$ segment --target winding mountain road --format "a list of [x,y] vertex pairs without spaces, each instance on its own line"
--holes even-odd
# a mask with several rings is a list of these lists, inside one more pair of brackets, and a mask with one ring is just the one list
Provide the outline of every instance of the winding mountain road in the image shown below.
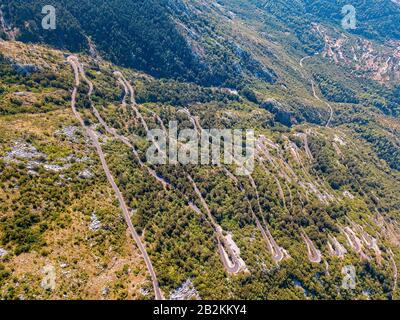
[[[334,114],[334,110],[332,106],[327,102],[323,100],[317,95],[316,90],[316,86],[314,80],[308,77],[311,83],[313,94],[313,95],[316,99],[324,104],[328,107],[330,111],[330,115],[328,120],[325,126],[329,128],[333,119]],[[300,60],[299,64],[301,68],[305,69],[304,64],[305,61],[313,57],[311,56],[305,56]]]
[[[192,184],[195,192],[199,198],[201,202],[203,207],[207,213],[208,218],[212,225],[217,235],[218,243],[218,249],[224,266],[228,273],[237,274],[241,269],[241,264],[227,242],[223,234],[222,228],[218,225],[213,216],[206,202],[197,186],[195,182],[189,174],[187,177]],[[229,256],[232,261],[229,260]]]
[[[268,245],[270,251],[272,255],[272,259],[276,262],[278,263],[282,261],[283,260],[285,256],[283,251],[282,248],[278,246],[275,240],[270,232],[266,222],[264,218],[262,219],[264,224],[265,228],[262,226],[257,216],[254,213],[254,218],[256,219],[256,223]],[[261,206],[260,197],[259,195],[257,186],[252,176],[250,174],[249,176],[249,180],[255,192],[258,208],[261,215],[263,214],[263,213]]]
[[397,288],[398,280],[398,271],[395,259],[394,258],[394,254],[391,248],[388,249],[388,251],[390,256],[391,262],[392,260],[393,270],[394,274],[393,275],[394,281],[392,290],[393,292],[393,297],[395,293]]
[[[274,261],[278,263],[282,261],[285,257],[283,250],[277,245],[270,232],[264,220],[265,228],[262,225],[260,221],[257,216],[252,209],[251,204],[244,190],[240,185],[237,178],[223,165],[223,168],[227,176],[231,178],[244,194],[247,200],[251,210],[253,219],[256,223],[257,227],[260,231],[264,240],[265,241]],[[189,110],[186,108],[179,111],[185,113],[200,136],[203,130],[204,130],[201,125],[198,119],[192,116]],[[260,213],[262,212],[260,204],[258,192],[257,187],[254,180],[250,174],[249,179],[256,193]],[[232,155],[234,162],[239,166],[241,166],[241,163],[237,162],[234,156]],[[200,193],[197,188],[196,193]],[[206,210],[210,211],[207,207]],[[208,214],[211,215],[211,213]]]
[[306,235],[304,231],[301,231],[301,235],[306,244],[307,248],[308,256],[311,263],[319,263],[322,261],[322,257],[321,253],[315,246],[308,236]]
[[[240,261],[236,257],[223,235],[221,227],[216,223],[212,216],[207,204],[201,194],[196,184],[190,175],[188,173],[188,178],[194,186],[194,189],[200,200],[204,209],[207,213],[208,217],[207,221],[210,223],[217,235],[218,245],[218,250],[224,267],[228,273],[235,274],[239,272],[242,268]],[[125,95],[123,100],[124,102],[129,94],[130,98],[130,102],[132,108],[141,122],[146,131],[148,131],[148,126],[145,119],[138,110],[133,87],[122,74],[121,72],[117,71],[113,73],[118,79],[119,82],[123,87],[125,91]],[[100,115],[96,109],[94,112],[100,123],[105,127],[107,131],[111,133],[120,140],[122,139],[124,143],[134,150],[136,156],[143,167],[146,167],[150,174],[163,184],[164,188],[168,187],[175,191],[175,188],[142,162],[135,149],[131,143],[124,137],[117,135],[114,129],[109,128]],[[203,215],[203,212],[192,202],[184,194],[183,196],[191,210],[192,209],[196,214]],[[168,136],[166,127],[162,119],[155,113],[151,110],[147,109],[160,124],[164,133]],[[229,260],[229,256],[232,256],[233,263]]]
[[337,238],[331,235],[328,235],[328,247],[332,255],[340,258],[344,258],[345,254],[347,254],[347,250],[345,248],[337,239]]
[[[115,182],[115,181],[108,166],[103,152],[96,135],[91,128],[86,126],[80,114],[76,108],[76,97],[78,88],[80,84],[79,73],[84,74],[84,71],[76,56],[69,56],[68,61],[71,65],[73,69],[75,77],[75,84],[71,99],[71,105],[73,113],[81,125],[86,131],[96,149],[98,155],[101,161],[104,172],[117,197],[126,222],[128,226],[130,233],[141,253],[143,257],[148,270],[151,277],[156,300],[162,300],[164,299],[153,267],[150,259],[144,246],[131,221],[130,214],[122,194]],[[84,76],[83,78],[89,85],[89,98],[90,100],[90,95],[93,91],[93,84]]]

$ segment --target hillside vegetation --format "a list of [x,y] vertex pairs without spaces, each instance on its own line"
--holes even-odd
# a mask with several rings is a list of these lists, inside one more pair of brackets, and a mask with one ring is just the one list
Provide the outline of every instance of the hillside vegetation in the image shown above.
[[[399,6],[392,2],[379,12],[380,1],[354,1],[360,13],[360,28],[349,33],[340,27],[342,1],[224,1],[171,0],[53,1],[58,12],[58,28],[52,32],[40,29],[42,1],[10,0],[1,7],[6,24],[1,27],[0,52],[0,299],[154,299],[160,291],[163,298],[204,299],[399,299],[397,280],[400,260],[400,139],[398,70],[395,63],[384,63],[397,54],[398,29],[388,27],[389,22],[397,23]],[[199,134],[205,129],[252,129],[255,133],[255,167],[250,176],[236,175],[237,164],[208,165],[150,164],[145,155],[153,141],[147,137],[150,129],[170,130],[174,121],[180,130],[193,129]],[[342,285],[348,266],[355,269],[356,285],[353,289]]]

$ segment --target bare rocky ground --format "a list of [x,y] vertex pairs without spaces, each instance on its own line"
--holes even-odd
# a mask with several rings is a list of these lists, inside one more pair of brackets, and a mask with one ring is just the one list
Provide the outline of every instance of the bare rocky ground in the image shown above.
[[185,283],[183,283],[181,287],[178,288],[170,294],[170,300],[200,300],[200,298],[199,294],[195,288],[194,287],[192,282],[189,278]]

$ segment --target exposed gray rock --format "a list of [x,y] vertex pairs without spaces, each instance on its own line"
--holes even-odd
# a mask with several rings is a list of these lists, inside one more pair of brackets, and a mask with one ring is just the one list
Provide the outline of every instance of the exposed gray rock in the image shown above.
[[85,169],[78,173],[79,177],[86,179],[89,179],[93,177],[94,176],[93,171],[92,173],[89,169]]
[[108,287],[106,287],[102,289],[101,292],[102,296],[107,296],[108,295],[110,291]]
[[42,272],[44,275],[44,276],[41,282],[41,287],[45,290],[54,291],[56,287],[56,270],[54,266],[50,264],[48,265],[47,265],[43,268]]
[[76,162],[80,163],[87,162],[94,162],[92,161],[94,160],[89,157],[86,156],[81,158],[76,159]]
[[44,165],[43,166],[46,171],[49,171],[58,172],[69,169],[71,165],[67,164],[63,166],[50,164],[46,164]]
[[8,40],[15,41],[17,33],[18,33],[18,29],[13,27],[13,26],[6,22],[4,16],[2,9],[1,7],[0,9],[0,36],[2,36],[2,38],[4,34],[5,39]]
[[91,222],[89,226],[89,229],[92,231],[97,231],[101,229],[102,228],[102,224],[101,223],[98,219],[97,215],[94,212],[91,217]]
[[[48,157],[45,153],[40,152],[32,145],[23,141],[18,141],[14,143],[11,151],[7,152],[3,159],[6,162],[12,162],[16,163],[25,162],[29,174],[33,175],[37,175],[36,169],[43,167],[45,171],[60,172],[69,169],[72,165],[67,163],[63,165],[53,164],[47,162]],[[59,160],[66,163],[67,158]]]
[[141,288],[139,291],[140,291],[140,294],[144,296],[148,296],[150,292],[149,291],[149,290]]
[[201,299],[197,291],[194,287],[192,281],[189,279],[178,288],[170,294],[170,300],[199,300]]
[[81,131],[79,127],[77,126],[67,126],[56,132],[57,135],[65,136],[67,140],[71,141],[72,142],[78,142],[80,137]]
[[14,62],[12,65],[15,71],[18,73],[25,75],[29,75],[33,73],[37,72],[41,69],[39,67],[33,64],[22,64]]
[[4,158],[5,161],[11,161],[21,159],[26,160],[30,160],[43,158],[45,159],[48,157],[43,153],[39,152],[34,146],[23,141],[17,141],[12,148],[12,150],[8,152]]
[[0,260],[7,255],[8,252],[4,249],[0,248]]

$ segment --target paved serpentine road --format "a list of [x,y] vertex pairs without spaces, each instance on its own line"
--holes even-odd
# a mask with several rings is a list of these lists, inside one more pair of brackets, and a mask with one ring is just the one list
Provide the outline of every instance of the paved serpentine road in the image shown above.
[[[201,195],[195,183],[189,174],[188,176],[189,180],[193,183],[196,194],[199,195],[201,202],[211,220],[210,223],[217,234],[218,246],[218,250],[221,257],[221,260],[227,272],[235,274],[239,272],[241,267],[240,263],[237,260],[221,231],[219,226],[215,222],[212,217],[208,207]],[[148,125],[137,107],[134,90],[132,86],[123,75],[120,71],[115,71],[114,74],[118,79],[119,82],[125,90],[124,103],[128,95],[130,98],[130,103],[133,110],[140,120],[146,131],[148,131]],[[102,118],[100,116],[95,108],[94,112],[99,121],[106,129],[110,133],[133,149],[142,166],[146,167],[150,174],[163,184],[164,188],[168,187],[175,191],[173,186],[167,182],[153,170],[144,165],[140,160],[140,158],[132,145],[128,142],[126,138],[116,134],[115,130],[109,128]],[[196,206],[185,196],[183,196],[189,207],[196,213],[202,215],[202,211]],[[161,118],[156,115],[152,110],[148,109],[148,110],[156,119],[160,124],[166,133],[166,128]],[[227,251],[232,258],[233,264],[229,259]],[[224,244],[226,249],[225,250],[223,244]]]
[[[122,194],[115,182],[107,164],[105,157],[96,135],[93,130],[86,126],[81,116],[76,108],[76,98],[77,92],[80,82],[79,77],[79,73],[85,73],[76,56],[69,56],[68,61],[72,66],[75,76],[75,83],[72,95],[71,102],[72,111],[93,142],[102,164],[103,168],[108,180],[116,194],[130,232],[143,257],[152,280],[156,300],[162,300],[164,299],[154,270],[150,259],[144,246],[131,221],[129,211]],[[90,87],[89,96],[93,90],[93,86],[89,80],[88,81],[85,76],[83,77]]]
[[[189,174],[187,177],[192,184],[195,192],[198,196],[200,200],[203,207],[207,213],[208,218],[214,230],[217,235],[218,244],[218,248],[221,258],[223,264],[228,273],[236,274],[240,271],[241,265],[227,242],[227,241],[223,234],[222,228],[218,225],[213,216],[206,202],[197,186],[195,182]],[[228,260],[229,256],[232,260],[232,262]]]
[[308,256],[311,263],[319,263],[322,261],[322,257],[321,252],[317,249],[316,249],[314,245],[307,235],[306,235],[304,231],[301,231],[301,236],[306,244],[307,248]]
[[[239,272],[241,268],[239,261],[236,258],[223,235],[221,227],[218,226],[212,216],[207,204],[201,194],[191,176],[189,174],[188,178],[193,185],[194,189],[207,213],[210,223],[217,234],[218,248],[221,258],[223,264],[228,273],[234,274]],[[147,124],[137,107],[134,90],[132,86],[123,75],[120,71],[115,71],[114,74],[118,79],[118,80],[125,90],[124,101],[129,94],[131,106],[147,132],[149,131]],[[202,214],[201,210],[184,196],[185,199],[192,210],[198,214]],[[157,116],[154,112],[148,109],[160,124],[166,133],[166,128],[161,118]],[[164,184],[164,187],[174,188],[161,177],[156,174],[156,178]],[[101,123],[105,124],[99,117],[97,109],[95,113]],[[157,142],[153,141],[158,149],[160,150]],[[233,262],[229,261],[228,255],[230,255]]]
[[[315,88],[315,83],[313,79],[310,79],[312,87],[313,95],[317,100],[323,103],[328,107],[330,111],[330,115],[328,120],[326,124],[326,127],[330,127],[333,118],[334,112],[333,107],[327,102],[321,99],[317,94]],[[303,62],[308,59],[312,58],[312,56],[306,56],[301,59],[299,63],[302,68],[304,69],[304,67]]]
[[[268,248],[272,255],[273,260],[278,263],[284,259],[284,255],[280,247],[277,245],[269,231],[267,226],[265,223],[265,230],[262,226],[258,218],[253,211],[250,203],[245,191],[241,188],[236,177],[225,167],[223,167],[225,172],[234,182],[244,194],[252,212],[252,216],[263,237],[267,244]],[[235,257],[234,262],[235,267],[229,267],[228,263],[223,251],[223,246],[219,241],[219,249],[224,266],[232,273],[237,273],[240,269],[240,265]],[[185,113],[200,136],[203,129],[198,119],[192,116],[189,110],[186,108],[179,111]],[[211,221],[213,218],[203,198],[202,200],[203,206],[211,217]],[[253,187],[255,187],[255,191],[259,200],[258,192],[253,179],[250,174],[249,178],[252,183]],[[196,185],[194,184],[195,191],[202,199],[202,197]],[[241,164],[236,162],[237,166],[241,166]],[[189,180],[193,183],[193,181],[189,176]],[[215,226],[216,224],[214,221],[213,225]],[[232,156],[234,161],[236,159]],[[217,225],[217,232],[219,232]],[[261,211],[260,203],[259,207]]]
[[393,252],[391,248],[388,249],[393,266],[394,273],[393,277],[394,279],[393,290],[392,288],[393,295],[393,297],[396,292],[398,279],[398,271],[397,267],[396,262],[394,259],[394,255]]

